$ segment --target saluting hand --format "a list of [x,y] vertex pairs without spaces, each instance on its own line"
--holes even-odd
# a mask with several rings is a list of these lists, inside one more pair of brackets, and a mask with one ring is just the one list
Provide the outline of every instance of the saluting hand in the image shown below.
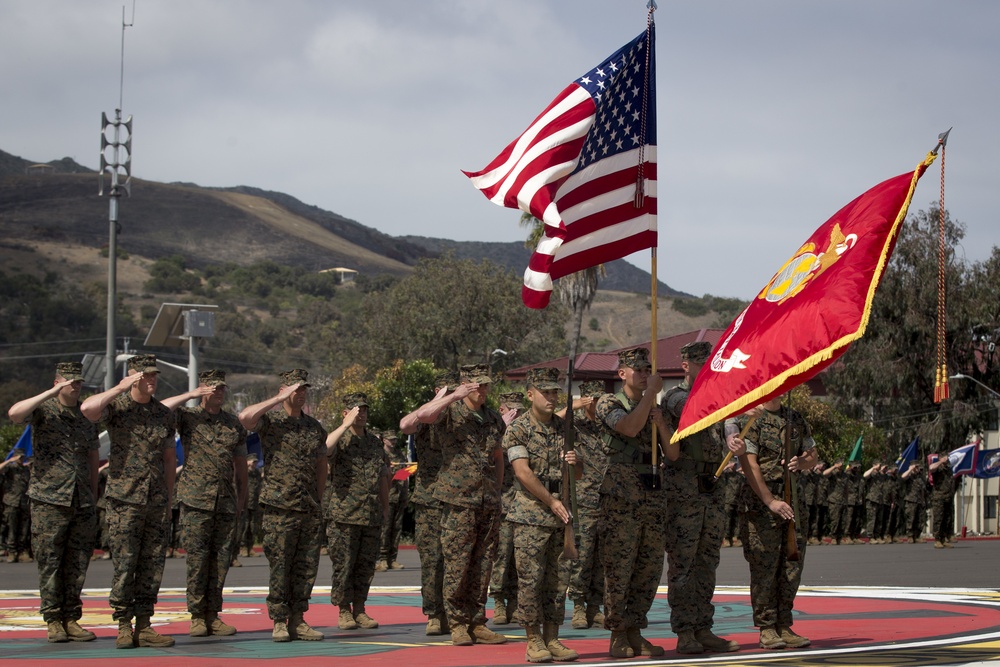
[[296,384],[286,387],[283,391],[279,392],[278,397],[282,402],[289,399],[299,388],[301,383],[296,383]]
[[129,374],[118,383],[117,388],[120,392],[129,391],[141,378],[143,373],[136,371]]

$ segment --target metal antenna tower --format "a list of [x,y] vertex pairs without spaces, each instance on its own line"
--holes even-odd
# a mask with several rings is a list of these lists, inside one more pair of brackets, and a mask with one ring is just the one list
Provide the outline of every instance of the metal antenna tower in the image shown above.
[[116,273],[118,221],[118,206],[122,191],[130,197],[132,157],[132,115],[122,122],[125,29],[134,25],[135,4],[133,0],[132,17],[130,22],[125,21],[125,7],[122,8],[121,62],[120,73],[119,104],[115,111],[115,120],[109,120],[105,112],[101,113],[101,144],[99,197],[104,194],[105,173],[110,174],[109,203],[109,218],[107,330],[105,376],[104,390],[111,389],[116,383],[116,350],[115,321],[117,305]]

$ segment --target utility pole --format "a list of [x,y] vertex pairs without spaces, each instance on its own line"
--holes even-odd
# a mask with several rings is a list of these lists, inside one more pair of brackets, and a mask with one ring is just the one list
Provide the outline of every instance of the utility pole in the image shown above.
[[120,86],[119,106],[115,109],[115,120],[109,120],[103,111],[101,115],[101,144],[99,196],[103,196],[105,171],[110,175],[109,202],[109,217],[107,331],[105,366],[105,391],[116,385],[116,348],[115,321],[117,301],[116,275],[118,219],[118,206],[122,191],[130,197],[132,146],[132,116],[122,122],[125,28],[134,25],[134,4],[133,0],[132,22],[126,23],[124,5],[122,11]]

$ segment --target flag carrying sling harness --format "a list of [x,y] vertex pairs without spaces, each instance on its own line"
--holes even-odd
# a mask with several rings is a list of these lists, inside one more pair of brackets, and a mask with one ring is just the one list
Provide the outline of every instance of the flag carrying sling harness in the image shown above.
[[[602,440],[606,447],[612,452],[609,458],[609,463],[616,464],[623,464],[631,466],[641,475],[654,475],[659,471],[656,463],[642,463],[643,455],[641,443],[638,438],[624,435],[620,433],[613,433],[606,430],[602,436]],[[617,392],[615,397],[627,412],[631,412],[630,402],[624,392]]]

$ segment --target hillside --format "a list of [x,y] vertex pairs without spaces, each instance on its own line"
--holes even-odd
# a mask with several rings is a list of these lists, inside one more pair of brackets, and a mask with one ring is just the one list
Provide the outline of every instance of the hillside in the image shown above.
[[[405,276],[419,259],[453,252],[457,258],[490,259],[521,275],[530,254],[521,242],[497,243],[461,242],[415,236],[393,237],[339,215],[302,202],[285,194],[247,186],[219,189],[185,183],[162,183],[133,179],[132,197],[123,197],[120,204],[118,245],[125,253],[153,260],[177,254],[184,256],[189,266],[199,268],[229,261],[243,266],[264,260],[316,270],[344,266],[371,276],[382,274]],[[108,245],[108,198],[97,196],[97,174],[67,158],[47,162],[52,169],[47,173],[28,167],[37,163],[0,151],[0,234],[6,241],[0,250],[6,260],[11,245],[25,249],[55,244],[61,247],[82,246],[97,250]],[[649,294],[650,274],[621,260],[607,264],[608,277],[602,280],[601,289]],[[662,282],[658,287],[661,296],[680,295]]]

